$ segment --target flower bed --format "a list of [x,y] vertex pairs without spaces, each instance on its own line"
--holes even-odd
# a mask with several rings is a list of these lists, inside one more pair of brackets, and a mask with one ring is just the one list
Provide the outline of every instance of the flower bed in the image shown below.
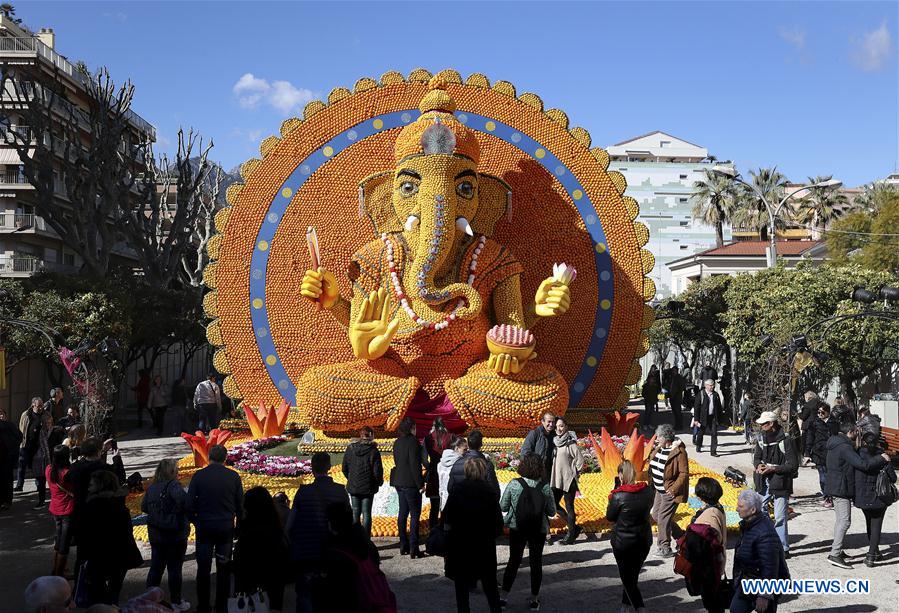
[[228,461],[236,470],[273,477],[296,477],[311,474],[311,461],[290,456],[268,455],[261,452],[265,450],[275,447],[288,440],[286,436],[274,436],[237,444],[230,449],[228,455]]

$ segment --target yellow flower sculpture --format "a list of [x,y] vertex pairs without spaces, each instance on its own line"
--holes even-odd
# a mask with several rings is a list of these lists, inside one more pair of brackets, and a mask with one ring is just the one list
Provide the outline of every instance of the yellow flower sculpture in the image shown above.
[[249,404],[245,404],[244,409],[249,427],[254,440],[283,434],[290,407],[286,401],[282,401],[279,407],[267,406],[261,401],[257,410],[252,409]]

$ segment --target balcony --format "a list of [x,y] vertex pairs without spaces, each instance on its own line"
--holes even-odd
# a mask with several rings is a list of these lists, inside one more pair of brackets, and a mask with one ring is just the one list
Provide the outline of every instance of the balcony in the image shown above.
[[19,232],[25,233],[34,232],[51,232],[48,227],[44,218],[40,216],[32,214],[25,214],[9,212],[2,212],[0,215],[0,233]]
[[[70,62],[65,57],[46,45],[36,37],[0,37],[0,56],[40,57],[47,62],[86,88],[88,77],[84,75]],[[150,135],[153,141],[157,140],[154,126],[129,109],[127,116],[130,122],[139,130]]]
[[11,145],[17,142],[24,143],[31,143],[35,142],[34,133],[32,129],[28,126],[16,125],[9,127],[0,124],[0,141]]
[[26,186],[31,187],[24,174],[19,171],[19,169],[14,167],[15,168],[0,171],[0,183],[4,186]]
[[51,271],[63,273],[76,273],[77,267],[73,265],[46,262],[40,258],[24,256],[6,256],[0,258],[0,277],[25,277],[30,276],[42,271]]

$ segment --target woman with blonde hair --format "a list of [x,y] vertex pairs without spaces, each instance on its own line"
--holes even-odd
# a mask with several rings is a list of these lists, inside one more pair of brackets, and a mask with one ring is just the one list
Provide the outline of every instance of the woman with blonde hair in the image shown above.
[[185,506],[187,497],[182,485],[177,479],[178,469],[176,460],[170,459],[162,459],[157,466],[153,483],[148,489],[141,503],[141,510],[148,515],[148,530],[151,549],[151,562],[146,583],[147,588],[160,586],[164,569],[168,571],[168,582],[172,605],[175,611],[186,611],[191,605],[182,599],[182,568],[186,551],[189,528]]
[[624,459],[619,466],[616,488],[609,494],[606,518],[614,524],[611,539],[611,545],[623,586],[621,613],[628,611],[628,606],[632,607],[639,613],[645,611],[643,599],[638,586],[638,576],[651,547],[650,513],[654,498],[653,490],[643,482],[636,482],[636,469],[630,461]]

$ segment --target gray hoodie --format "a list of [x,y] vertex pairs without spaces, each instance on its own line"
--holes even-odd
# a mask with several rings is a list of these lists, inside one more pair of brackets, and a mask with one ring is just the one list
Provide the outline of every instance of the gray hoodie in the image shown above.
[[448,498],[448,484],[451,470],[457,460],[463,456],[451,448],[444,450],[438,464],[437,469],[439,484],[440,506],[442,512]]

